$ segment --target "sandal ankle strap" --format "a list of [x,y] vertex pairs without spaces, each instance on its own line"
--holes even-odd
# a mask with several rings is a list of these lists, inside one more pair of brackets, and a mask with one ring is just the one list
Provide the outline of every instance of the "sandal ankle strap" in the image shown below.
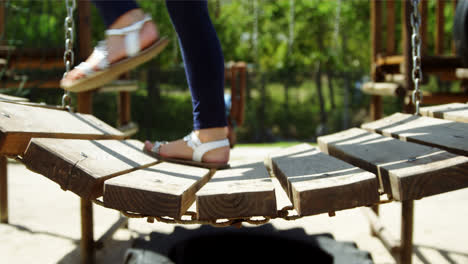
[[194,161],[201,162],[204,154],[209,151],[219,148],[227,146],[229,146],[229,140],[227,139],[220,140],[203,143],[200,140],[197,135],[193,132],[187,136],[183,139],[187,144],[188,146],[192,148],[194,152],[193,153],[192,160]]
[[150,15],[146,15],[143,19],[132,24],[126,27],[121,28],[117,29],[109,29],[105,31],[105,34],[109,36],[116,35],[125,35],[125,44],[127,56],[130,57],[136,55],[140,51],[140,47],[139,32],[140,30],[146,22],[152,19]]

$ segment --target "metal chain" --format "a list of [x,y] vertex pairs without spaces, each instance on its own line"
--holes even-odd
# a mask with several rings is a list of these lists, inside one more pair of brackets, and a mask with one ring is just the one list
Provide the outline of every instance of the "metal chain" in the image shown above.
[[[65,48],[64,57],[63,57],[66,70],[64,74],[64,79],[70,71],[72,66],[74,65],[74,51],[73,53],[74,40],[75,26],[73,17],[73,13],[76,7],[76,0],[65,0],[66,9],[67,13],[64,24],[65,32]],[[71,100],[70,92],[66,91],[62,98],[62,107],[66,108],[70,108]]]
[[421,52],[420,54],[421,46],[421,39],[419,30],[421,22],[421,16],[418,8],[420,0],[412,0],[412,8],[411,19],[412,35],[411,39],[412,41],[412,57],[413,61],[412,78],[414,85],[414,89],[412,93],[412,101],[415,106],[415,115],[419,115],[420,104],[422,103],[423,95],[420,89],[420,85],[422,81],[421,58]]

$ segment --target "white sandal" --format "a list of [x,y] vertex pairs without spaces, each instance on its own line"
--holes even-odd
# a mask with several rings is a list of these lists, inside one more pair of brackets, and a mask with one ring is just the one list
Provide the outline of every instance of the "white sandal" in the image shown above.
[[205,153],[212,150],[223,147],[229,146],[229,140],[227,139],[202,143],[198,137],[194,132],[192,132],[183,138],[187,145],[193,149],[192,160],[179,159],[175,158],[170,158],[162,157],[159,152],[162,145],[168,144],[168,141],[156,141],[151,151],[144,150],[145,152],[158,159],[164,161],[182,164],[190,165],[207,168],[222,169],[229,168],[229,164],[225,163],[214,163],[202,162],[202,159]]
[[119,35],[125,36],[124,40],[127,57],[114,63],[110,64],[108,60],[108,56],[107,45],[105,41],[100,41],[90,56],[95,56],[99,62],[96,70],[87,62],[80,63],[76,68],[83,72],[85,76],[75,81],[70,81],[62,80],[61,87],[66,90],[74,92],[81,92],[97,88],[119,77],[122,73],[126,72],[151,59],[157,55],[167,46],[168,42],[167,38],[162,38],[143,50],[140,50],[140,43],[139,34],[141,29],[146,22],[151,21],[151,17],[147,14],[143,19],[129,26],[123,28],[106,30],[105,34],[108,36]]

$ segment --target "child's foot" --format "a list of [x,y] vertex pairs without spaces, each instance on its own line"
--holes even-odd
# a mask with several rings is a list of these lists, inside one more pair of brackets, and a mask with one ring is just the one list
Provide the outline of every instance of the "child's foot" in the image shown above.
[[[194,150],[186,144],[188,143],[182,139],[174,141],[162,145],[159,149],[159,155],[164,158],[180,159],[185,160],[192,161]],[[229,159],[230,149],[229,144],[222,147],[216,148],[205,153],[202,158],[202,162],[207,163],[227,164]],[[202,143],[217,141],[227,139],[227,127],[221,127],[215,128],[203,129],[194,131]],[[144,150],[150,152],[151,152],[154,146],[152,142],[146,140]]]
[[[124,36],[120,35],[112,35],[106,36],[107,58],[109,64],[112,64],[127,57],[125,46]],[[154,22],[148,20],[142,27],[139,33],[140,47],[140,51],[148,47],[155,42],[160,37],[156,26]],[[108,29],[120,29],[135,23],[144,19],[145,15],[141,9],[134,9],[129,11],[117,19]],[[68,82],[77,80],[86,76],[86,73],[81,69],[75,68],[61,81]],[[95,56],[90,56],[86,61],[95,71],[99,70],[99,63],[101,62],[102,58]]]

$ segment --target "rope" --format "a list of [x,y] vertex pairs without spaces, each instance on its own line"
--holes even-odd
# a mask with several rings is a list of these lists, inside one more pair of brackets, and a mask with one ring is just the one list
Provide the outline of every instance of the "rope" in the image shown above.
[[[294,209],[291,207],[286,207],[282,209],[277,211],[277,217],[272,217],[260,216],[233,218],[220,219],[208,220],[201,220],[194,218],[197,216],[196,212],[187,211],[186,213],[179,218],[174,218],[166,216],[152,216],[144,214],[134,212],[124,211],[120,211],[123,215],[129,218],[147,218],[147,222],[154,223],[155,220],[159,222],[170,224],[182,224],[186,225],[193,224],[200,224],[205,225],[207,224],[216,227],[222,227],[235,226],[240,227],[241,223],[246,223],[254,225],[262,225],[268,223],[270,220],[279,218],[290,221],[296,220],[302,217],[296,214],[290,214],[290,211]],[[93,202],[97,205],[105,207],[104,202],[98,199],[94,199]]]

